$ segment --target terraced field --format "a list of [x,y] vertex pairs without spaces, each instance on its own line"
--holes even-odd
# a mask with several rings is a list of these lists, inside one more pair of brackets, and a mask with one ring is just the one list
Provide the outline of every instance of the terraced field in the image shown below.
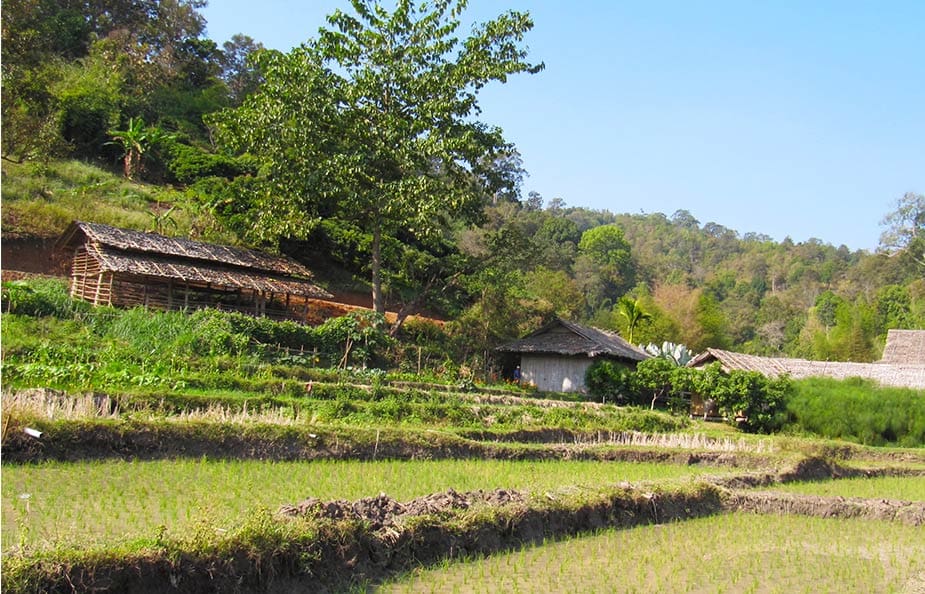
[[[291,405],[245,410],[229,394],[151,408],[149,399],[116,398],[118,406],[80,396],[33,392],[4,396],[3,539],[5,592],[120,590],[239,591],[547,591],[657,590],[700,591],[798,591],[821,583],[836,589],[852,584],[902,590],[922,577],[921,545],[915,537],[925,519],[925,454],[915,450],[879,450],[788,438],[745,437],[708,424],[668,433],[533,426],[502,432],[447,426],[436,430],[383,422],[380,426],[321,421],[293,414]],[[467,406],[492,406],[512,417],[550,408],[583,415],[584,403],[474,397]],[[435,391],[429,394],[431,406],[445,400],[459,406],[462,395]],[[767,567],[782,577],[771,585],[760,580]],[[839,542],[835,534],[856,535]]]

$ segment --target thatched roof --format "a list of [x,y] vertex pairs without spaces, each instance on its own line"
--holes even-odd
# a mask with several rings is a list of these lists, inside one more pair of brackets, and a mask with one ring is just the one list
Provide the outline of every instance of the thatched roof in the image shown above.
[[71,224],[56,244],[59,250],[72,250],[81,244],[86,244],[88,251],[97,259],[104,270],[132,274],[233,288],[292,294],[309,297],[329,298],[330,294],[308,281],[312,273],[299,263],[287,258],[274,256],[253,250],[219,245],[112,227],[107,225],[77,221]]
[[577,324],[563,319],[557,319],[521,339],[499,347],[495,350],[502,352],[528,354],[551,354],[567,356],[575,356],[584,355],[590,357],[604,356],[635,361],[640,361],[649,358],[648,354],[624,340],[617,334]]
[[718,360],[725,370],[757,371],[769,377],[777,377],[785,374],[797,379],[812,377],[827,377],[837,379],[856,377],[870,379],[889,386],[925,389],[925,365],[902,365],[882,362],[870,363],[813,361],[801,359],[754,356],[717,349],[708,349],[687,364],[691,367],[701,367]]
[[925,330],[909,330],[889,329],[887,339],[882,358],[881,363],[904,365],[916,365],[925,366]]

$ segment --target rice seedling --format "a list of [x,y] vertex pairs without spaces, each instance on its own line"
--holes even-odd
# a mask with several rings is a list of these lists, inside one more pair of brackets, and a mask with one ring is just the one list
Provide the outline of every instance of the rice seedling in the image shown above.
[[147,462],[119,462],[50,463],[4,467],[2,486],[2,550],[21,545],[34,549],[75,542],[85,545],[129,538],[150,537],[163,525],[169,533],[180,534],[193,523],[200,522],[225,530],[256,507],[275,508],[309,498],[354,500],[383,492],[401,501],[451,488],[463,490],[510,488],[539,492],[563,488],[588,489],[624,481],[654,480],[692,476],[714,470],[677,465],[583,461],[508,461],[502,460],[269,462],[255,461],[213,461],[203,459]]
[[597,535],[574,538],[510,553],[426,570],[422,569],[377,588],[377,592],[443,592],[461,589],[471,592],[519,591],[524,592],[818,592],[822,591],[867,592],[913,591],[925,568],[925,543],[919,528],[884,522],[738,514],[729,514],[676,523],[606,531]]
[[889,499],[912,501],[925,501],[925,476],[891,477],[882,477],[841,479],[821,482],[815,481],[790,483],[776,486],[775,490],[809,495]]

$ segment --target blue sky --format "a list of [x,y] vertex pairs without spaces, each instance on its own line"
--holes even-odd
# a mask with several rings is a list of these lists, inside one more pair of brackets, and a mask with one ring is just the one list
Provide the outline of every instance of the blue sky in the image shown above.
[[[532,61],[544,61],[547,69],[536,75],[521,75],[482,90],[480,121],[499,126],[520,151],[528,173],[522,192],[538,191],[546,200],[561,197],[567,205],[634,213],[689,211],[702,223],[715,222],[741,233],[754,232],[801,242],[813,237],[836,246],[872,250],[877,247],[883,218],[905,192],[925,193],[925,1],[732,1],[510,0],[505,2],[471,1],[465,18],[482,22],[508,9],[529,11],[536,25],[526,39]],[[208,22],[207,35],[220,45],[236,33],[245,33],[268,47],[286,51],[312,37],[335,8],[350,9],[347,0],[212,0],[203,13]]]

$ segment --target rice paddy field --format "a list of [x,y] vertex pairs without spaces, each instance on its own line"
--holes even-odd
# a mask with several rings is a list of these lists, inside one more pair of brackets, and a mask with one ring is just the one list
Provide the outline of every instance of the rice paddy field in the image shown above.
[[448,460],[434,461],[348,461],[326,460],[305,462],[182,460],[57,462],[4,466],[2,486],[2,547],[5,551],[14,546],[37,550],[63,544],[86,546],[126,539],[152,537],[164,526],[168,534],[180,534],[191,525],[209,524],[217,530],[228,530],[255,508],[277,509],[282,504],[293,504],[307,498],[354,500],[385,493],[400,502],[452,488],[460,491],[501,488],[545,492],[566,486],[591,489],[613,483],[672,479],[722,473],[724,469],[683,465],[581,461]]
[[775,486],[773,490],[808,495],[869,498],[874,499],[889,499],[925,502],[925,476],[888,476],[869,478],[848,478],[821,482],[817,481],[796,482]]
[[884,522],[787,516],[762,516],[734,513],[669,524],[606,531],[595,535],[570,539],[467,562],[449,562],[440,567],[412,572],[374,590],[379,593],[521,592],[698,592],[810,593],[823,592],[921,592],[925,585],[925,540],[922,528]]

